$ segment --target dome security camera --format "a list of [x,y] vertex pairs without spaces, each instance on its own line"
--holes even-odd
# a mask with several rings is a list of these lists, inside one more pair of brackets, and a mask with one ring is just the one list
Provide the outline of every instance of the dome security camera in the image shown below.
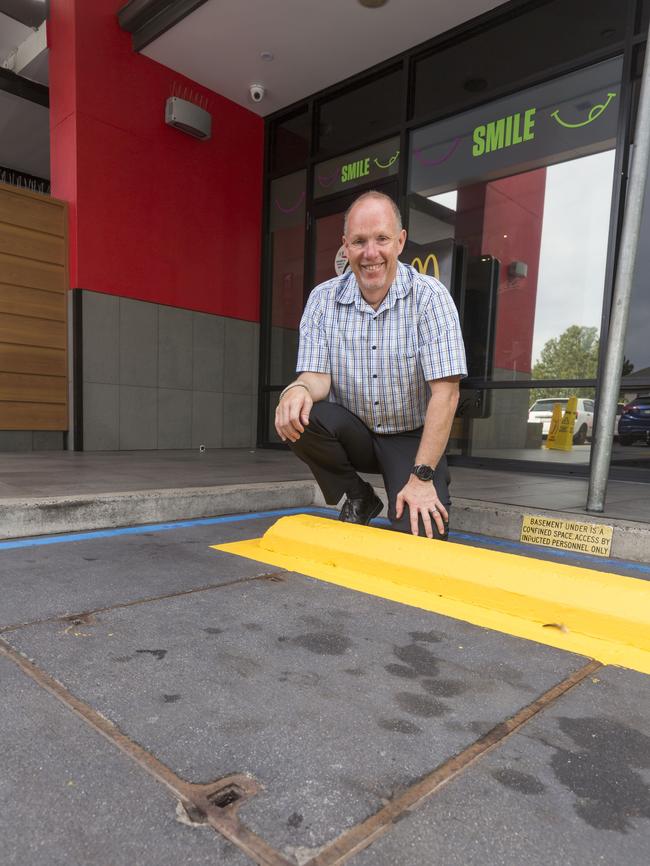
[[265,87],[261,84],[251,84],[249,89],[250,97],[253,102],[258,103],[262,101],[265,95]]

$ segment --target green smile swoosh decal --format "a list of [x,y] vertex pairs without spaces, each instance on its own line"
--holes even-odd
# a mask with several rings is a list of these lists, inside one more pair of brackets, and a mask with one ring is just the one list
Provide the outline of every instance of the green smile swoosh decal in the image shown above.
[[395,154],[389,158],[388,162],[385,164],[380,163],[378,159],[376,158],[373,160],[376,166],[381,169],[387,169],[391,167],[395,163],[399,156],[400,152],[398,149]]
[[606,102],[601,104],[594,105],[590,110],[587,119],[581,122],[575,123],[566,122],[560,118],[558,110],[554,111],[551,115],[560,125],[566,128],[578,128],[586,126],[598,118],[606,110],[610,103],[616,96],[617,94],[612,92],[608,92]]

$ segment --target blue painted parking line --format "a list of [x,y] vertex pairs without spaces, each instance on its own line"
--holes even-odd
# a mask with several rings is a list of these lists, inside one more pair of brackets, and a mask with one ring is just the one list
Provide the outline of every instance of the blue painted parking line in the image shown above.
[[650,565],[618,559],[575,553],[568,551],[547,548],[520,542],[488,537],[472,533],[449,531],[450,539],[466,540],[486,547],[514,551],[539,552],[556,559],[567,559],[572,564],[582,563],[587,567],[596,567],[604,564],[614,567],[622,567],[650,575]]
[[[334,517],[337,513],[335,509],[312,507],[273,510],[236,515],[231,515],[128,527],[4,541],[0,542],[0,551],[82,541],[167,531],[184,528],[232,523],[298,514],[317,514]],[[567,551],[544,548],[544,554],[552,558],[565,559],[572,563],[595,567],[606,565],[613,568],[622,568],[644,574],[650,574],[650,565],[623,560],[578,554]],[[479,546],[516,552],[523,551],[530,553],[542,552],[536,546],[520,542],[504,540],[467,532],[449,531],[450,540],[468,541]],[[378,518],[372,521],[372,525],[385,527],[391,525],[386,518]]]
[[164,523],[66,534],[5,541],[0,543],[0,550],[4,550],[89,540],[172,530],[182,528],[240,522],[271,517],[278,517],[295,514],[311,513],[329,515],[334,514],[334,510],[323,508],[294,508],[208,518],[202,518]]

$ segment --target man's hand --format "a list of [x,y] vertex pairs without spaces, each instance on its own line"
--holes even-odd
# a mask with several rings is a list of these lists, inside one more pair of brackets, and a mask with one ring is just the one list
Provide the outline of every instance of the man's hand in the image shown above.
[[418,515],[421,515],[427,537],[432,539],[433,533],[431,521],[431,514],[441,535],[445,534],[445,528],[443,520],[448,520],[448,513],[438,496],[434,485],[431,481],[424,482],[411,475],[408,482],[398,494],[396,498],[396,515],[397,519],[401,518],[405,505],[409,508],[410,521],[412,535],[419,535]]
[[275,429],[283,442],[288,440],[294,442],[298,440],[309,422],[309,415],[314,402],[308,390],[300,385],[288,389],[277,406],[275,416]]

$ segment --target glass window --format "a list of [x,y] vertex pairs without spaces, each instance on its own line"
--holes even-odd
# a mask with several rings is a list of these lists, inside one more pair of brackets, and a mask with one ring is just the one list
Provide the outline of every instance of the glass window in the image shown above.
[[399,171],[400,143],[399,136],[388,140],[321,163],[316,166],[314,174],[314,198],[318,199],[337,193],[346,192],[360,186],[372,183],[380,183]]
[[320,104],[319,109],[319,152],[339,152],[362,141],[377,138],[398,126],[402,119],[403,110],[402,87],[402,66],[358,85],[346,92]]
[[630,303],[630,307],[625,344],[623,373],[626,391],[633,391],[636,381],[643,383],[650,383],[650,183],[647,183],[645,192],[643,211]]
[[409,170],[409,244],[406,259],[422,270],[439,274],[456,300],[462,321],[470,375],[486,379],[596,379],[610,215],[621,64],[618,58],[417,131],[412,137]]
[[[343,273],[347,266],[347,255],[343,254],[342,242],[344,215],[344,210],[340,212],[317,218],[314,224],[314,286],[336,277],[338,272]],[[337,261],[339,265],[339,271],[337,271]]]
[[[489,392],[473,391],[462,387],[458,413],[452,428],[448,453],[466,456],[552,463],[586,467],[589,463],[594,419],[593,389],[494,389]],[[554,413],[566,413],[570,397],[576,397],[576,415],[570,436],[555,442],[549,439],[549,432],[553,430]],[[479,403],[482,411],[476,412]],[[612,437],[618,433],[613,428]]]
[[302,111],[286,119],[274,122],[272,129],[271,171],[288,171],[303,166],[307,161],[309,154],[311,138],[311,115],[306,107]]
[[280,444],[281,440],[275,429],[275,410],[279,400],[281,389],[271,391],[266,395],[268,400],[268,411],[266,415],[266,441],[270,443]]
[[439,50],[417,62],[415,72],[415,89],[414,112],[416,117],[460,109],[464,105],[475,103],[481,94],[516,82],[527,76],[541,73],[554,66],[607,46],[623,42],[628,4],[623,0],[554,0],[535,9],[523,10],[489,30],[477,34],[461,42]]
[[282,385],[295,378],[295,366],[298,342],[298,327],[303,308],[306,171],[300,171],[272,182],[270,192],[270,216],[272,283],[271,346],[269,376],[269,384]]
[[650,469],[650,400],[650,387],[642,387],[631,384],[623,386],[617,411],[617,435],[612,452],[612,466],[624,466],[632,468],[637,472]]

